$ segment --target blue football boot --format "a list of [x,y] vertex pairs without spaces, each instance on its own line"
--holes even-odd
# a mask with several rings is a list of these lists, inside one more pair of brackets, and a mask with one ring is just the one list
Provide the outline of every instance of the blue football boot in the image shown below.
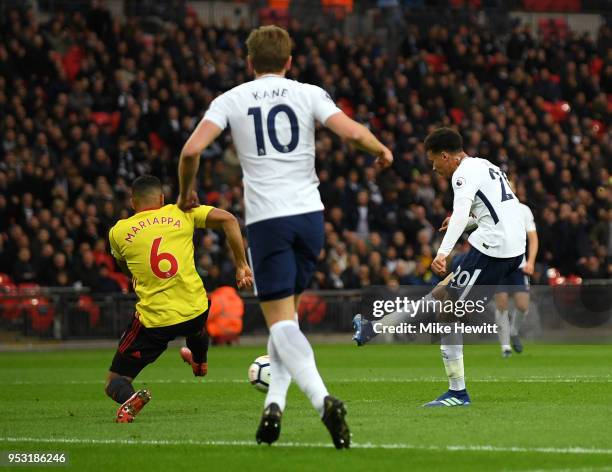
[[440,396],[436,399],[422,406],[426,407],[447,407],[468,406],[471,404],[471,400],[465,388],[462,390],[455,391],[453,390],[449,390]]
[[354,331],[354,334],[352,338],[356,342],[358,346],[362,346],[376,336],[371,322],[365,319],[358,313],[353,319],[352,323]]

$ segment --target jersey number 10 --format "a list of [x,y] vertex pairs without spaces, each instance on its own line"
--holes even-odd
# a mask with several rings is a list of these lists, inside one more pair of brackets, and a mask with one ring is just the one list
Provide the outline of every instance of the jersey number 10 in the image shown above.
[[[266,122],[267,126],[267,132],[270,142],[276,151],[283,153],[287,153],[291,152],[297,147],[299,140],[299,128],[297,116],[292,108],[285,104],[280,104],[271,108],[268,114]],[[263,117],[261,107],[253,107],[248,109],[248,115],[252,115],[254,120],[256,142],[258,156],[266,155],[263,126]],[[276,118],[279,113],[285,113],[289,121],[291,129],[291,138],[287,144],[283,144],[279,141],[276,130]]]

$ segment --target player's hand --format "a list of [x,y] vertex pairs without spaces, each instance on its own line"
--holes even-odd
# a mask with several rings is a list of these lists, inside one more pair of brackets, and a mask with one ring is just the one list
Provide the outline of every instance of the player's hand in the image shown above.
[[432,270],[436,275],[441,276],[445,275],[447,271],[447,265],[446,261],[447,255],[443,254],[437,254],[431,265]]
[[534,264],[528,261],[527,261],[525,265],[522,269],[522,270],[525,274],[530,276],[533,275],[534,271]]
[[254,280],[251,268],[247,264],[237,267],[236,272],[236,279],[238,288],[241,289],[249,288],[253,286],[253,280]]
[[446,217],[442,223],[442,224],[438,231],[441,232],[443,232],[447,230],[450,221],[450,217]]
[[391,151],[386,147],[384,147],[383,152],[379,153],[376,159],[375,164],[376,167],[381,170],[386,168],[390,166],[393,162],[393,156]]
[[195,208],[199,206],[199,202],[197,192],[192,191],[186,196],[180,195],[177,202],[177,206],[184,212],[188,212]]

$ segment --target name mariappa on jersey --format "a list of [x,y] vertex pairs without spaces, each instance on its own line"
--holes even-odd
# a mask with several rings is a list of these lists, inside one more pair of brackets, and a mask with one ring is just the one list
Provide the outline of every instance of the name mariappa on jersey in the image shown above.
[[131,233],[129,232],[126,234],[125,241],[129,243],[133,243],[132,239],[135,238],[136,234],[143,229],[149,226],[156,225],[170,225],[175,228],[181,228],[181,219],[175,219],[172,217],[153,217],[152,219],[148,218],[139,221],[137,226],[133,225],[131,228]]

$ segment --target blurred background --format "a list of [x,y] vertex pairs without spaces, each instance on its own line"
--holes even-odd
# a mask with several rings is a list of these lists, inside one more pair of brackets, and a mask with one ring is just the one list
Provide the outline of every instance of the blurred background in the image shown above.
[[[251,28],[267,23],[287,27],[295,43],[290,78],[322,86],[345,112],[374,131],[395,154],[393,168],[377,174],[371,157],[344,144],[323,128],[318,130],[316,163],[326,214],[326,244],[310,289],[303,299],[299,314],[306,332],[350,332],[350,319],[359,309],[364,289],[374,286],[394,291],[408,288],[425,291],[440,280],[428,269],[442,236],[437,229],[452,207],[452,188],[430,170],[421,141],[434,126],[455,126],[463,135],[467,154],[486,158],[501,167],[516,186],[517,197],[534,212],[541,245],[533,278],[535,288],[531,335],[566,327],[564,319],[546,316],[555,294],[545,286],[595,287],[588,297],[610,299],[612,206],[610,167],[612,160],[612,3],[605,0],[403,0],[356,1],[324,0],[216,1],[90,0],[0,0],[0,343],[118,337],[135,301],[128,279],[120,273],[108,251],[107,232],[117,219],[129,216],[129,182],[147,172],[163,179],[167,202],[176,201],[178,156],[182,145],[215,96],[247,80],[244,42]],[[203,230],[195,235],[196,267],[213,299],[210,329],[217,342],[236,342],[240,334],[264,333],[265,328],[253,295],[233,290],[234,270],[221,234]],[[199,200],[243,216],[241,170],[231,138],[227,132],[201,156]]]

